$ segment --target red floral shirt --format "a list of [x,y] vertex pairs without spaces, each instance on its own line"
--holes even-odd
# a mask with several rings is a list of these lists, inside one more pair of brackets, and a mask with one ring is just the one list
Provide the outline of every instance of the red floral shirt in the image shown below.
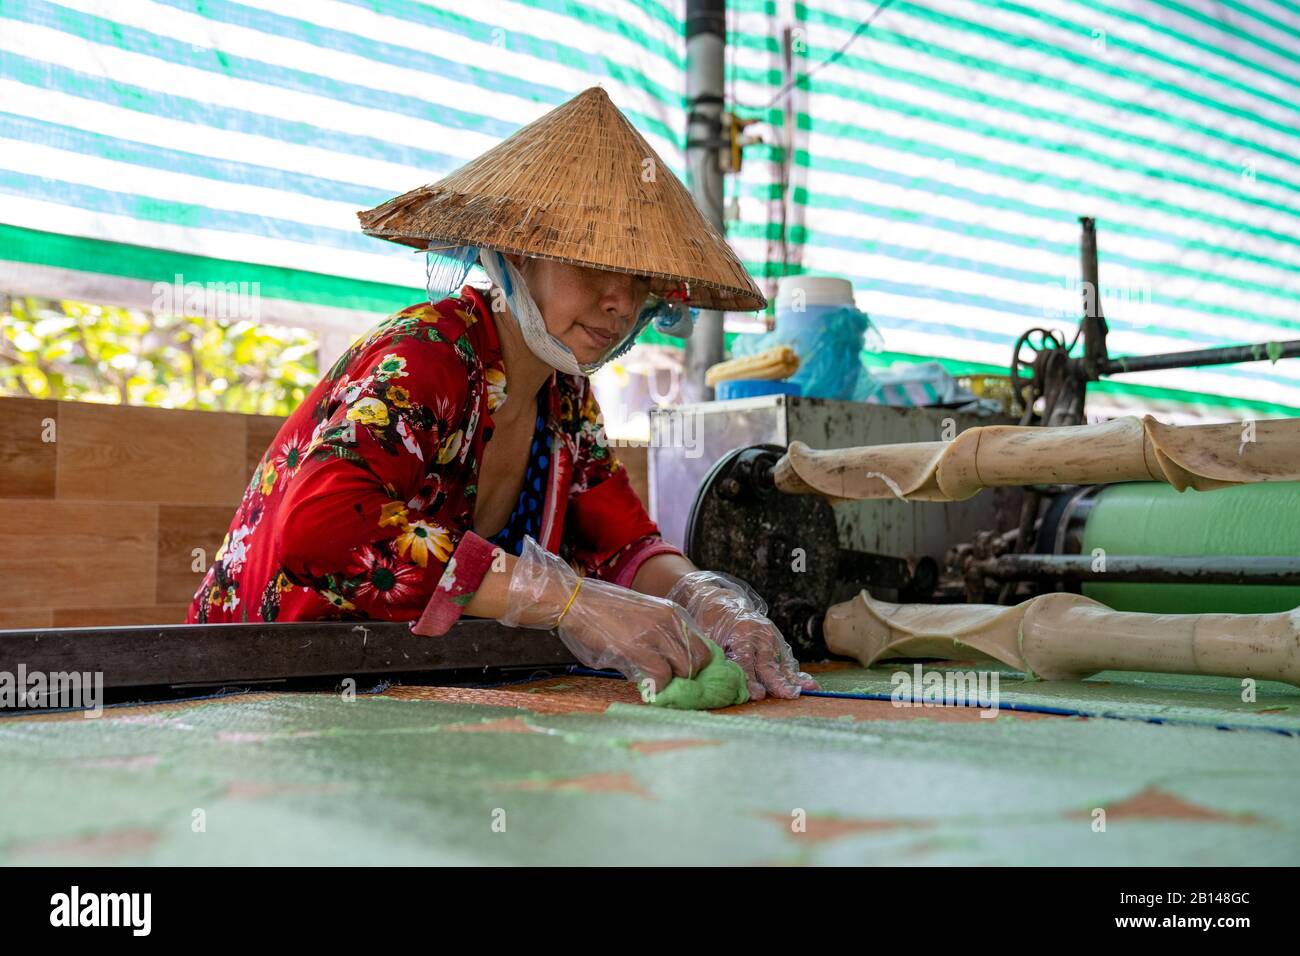
[[[472,530],[479,466],[493,427],[491,413],[505,401],[507,386],[502,355],[490,309],[479,291],[466,285],[460,297],[412,306],[384,320],[340,358],[284,424],[255,470],[227,534],[190,606],[187,623],[352,619],[407,620],[417,634],[442,634],[457,619],[489,568],[496,548]],[[629,587],[641,563],[654,554],[678,551],[661,538],[607,444],[599,408],[587,378],[556,373],[550,378],[547,425],[551,445],[540,542],[585,573]]]

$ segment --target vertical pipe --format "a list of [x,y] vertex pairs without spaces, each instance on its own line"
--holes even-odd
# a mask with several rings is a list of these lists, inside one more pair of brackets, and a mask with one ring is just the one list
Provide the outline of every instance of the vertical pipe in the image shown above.
[[[687,133],[686,156],[689,187],[701,212],[721,233],[725,234],[723,214],[723,175],[719,160],[724,99],[724,55],[726,39],[725,0],[686,0],[687,102]],[[704,384],[705,373],[710,366],[722,361],[724,352],[723,313],[718,311],[701,311],[696,319],[694,331],[686,346],[686,373],[682,395],[686,401],[706,401],[712,399],[712,390]]]
[[[779,179],[780,195],[780,235],[778,280],[787,274],[790,259],[789,240],[789,211],[793,202],[791,186],[791,176],[795,143],[795,88],[796,84],[794,42],[794,27],[787,26],[783,29],[781,46],[782,60],[782,89],[786,90],[782,105],[783,121]],[[776,298],[776,288],[768,289],[769,298]]]
[[1102,306],[1095,227],[1095,220],[1090,217],[1080,217],[1081,233],[1081,243],[1080,247],[1083,309],[1084,368],[1090,381],[1100,378],[1100,369],[1108,359],[1106,341],[1108,329]]

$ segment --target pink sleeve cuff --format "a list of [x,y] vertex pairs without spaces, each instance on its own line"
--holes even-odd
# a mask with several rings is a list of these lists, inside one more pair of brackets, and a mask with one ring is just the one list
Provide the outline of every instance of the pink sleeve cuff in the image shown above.
[[445,634],[461,615],[465,607],[472,599],[489,569],[498,548],[472,531],[468,531],[462,536],[420,618],[411,625],[412,633],[423,636],[439,636]]
[[630,588],[637,573],[646,560],[657,555],[666,553],[681,554],[679,549],[656,535],[646,537],[628,547],[625,554],[621,555],[606,580],[620,586]]

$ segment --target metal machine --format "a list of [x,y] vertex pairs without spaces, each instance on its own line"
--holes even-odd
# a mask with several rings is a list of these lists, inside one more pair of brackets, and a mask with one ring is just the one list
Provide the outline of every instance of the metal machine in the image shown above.
[[[1019,418],[989,419],[940,408],[908,409],[781,396],[712,403],[662,411],[652,418],[650,458],[651,511],[664,534],[700,566],[726,572],[750,583],[769,604],[769,613],[804,661],[827,656],[820,630],[825,608],[866,588],[875,597],[898,602],[1014,602],[1045,590],[1078,589],[1090,581],[1277,587],[1289,601],[1300,581],[1300,508],[1284,507],[1269,519],[1281,544],[1273,553],[1207,554],[1130,553],[1111,556],[1102,571],[1081,551],[1088,518],[1097,503],[1100,486],[1058,486],[987,490],[967,501],[952,503],[865,501],[832,506],[816,496],[784,494],[773,485],[772,470],[791,440],[826,449],[947,439],[972,425],[1005,424],[1056,426],[1082,424],[1087,384],[1102,377],[1146,370],[1244,362],[1300,356],[1300,340],[1114,360],[1106,349],[1107,326],[1100,303],[1094,222],[1081,219],[1084,314],[1072,342],[1055,330],[1031,328],[1016,343],[1009,376],[1018,401]],[[665,435],[689,435],[678,419],[695,424],[696,443],[655,441]]]
[[825,656],[819,624],[826,607],[866,586],[887,600],[932,600],[945,556],[954,541],[971,538],[988,528],[1011,528],[1019,514],[1020,489],[999,489],[966,502],[952,504],[863,501],[834,507],[816,496],[788,496],[773,487],[770,471],[791,441],[800,440],[827,448],[934,440],[977,425],[1012,421],[937,408],[891,408],[852,402],[773,396],[687,406],[652,413],[651,437],[682,439],[652,442],[648,458],[651,512],[666,539],[682,548],[698,566],[729,572],[751,584],[769,603],[769,614],[804,660]]

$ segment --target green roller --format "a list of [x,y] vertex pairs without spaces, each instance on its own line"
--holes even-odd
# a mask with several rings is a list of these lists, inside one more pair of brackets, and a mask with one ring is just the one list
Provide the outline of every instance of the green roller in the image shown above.
[[[1163,483],[1119,483],[1101,490],[1087,518],[1083,538],[1083,552],[1088,555],[1101,548],[1108,555],[1187,555],[1300,556],[1300,482],[1286,482],[1245,485],[1207,492],[1178,491]],[[1300,586],[1104,583],[1091,582],[1084,584],[1082,593],[1118,610],[1158,613],[1264,613],[1286,611],[1300,606]]]

